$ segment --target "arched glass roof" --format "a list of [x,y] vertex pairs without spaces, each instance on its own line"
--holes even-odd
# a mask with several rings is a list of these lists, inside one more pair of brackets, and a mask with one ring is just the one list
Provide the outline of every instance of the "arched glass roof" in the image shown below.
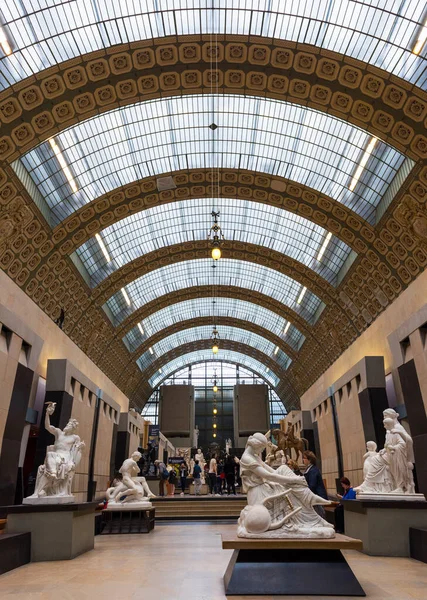
[[[375,222],[375,209],[403,161],[405,156],[378,140],[353,191],[348,189],[371,138],[369,133],[328,114],[287,102],[256,97],[207,94],[152,100],[113,110],[84,121],[54,137],[78,189],[74,192],[50,143],[46,141],[20,159],[50,209],[52,224],[56,224],[90,201],[122,185],[150,176],[179,170],[216,167],[254,170],[284,177],[309,186],[344,204],[371,222]],[[218,128],[213,132],[209,126],[213,121]]]
[[[174,359],[162,366],[162,374],[158,371],[149,379],[149,383],[153,388],[158,386],[160,382],[182,367],[198,362],[212,360],[212,350],[208,348],[187,353]],[[243,365],[256,373],[266,380],[271,386],[276,387],[281,379],[267,367],[256,359],[236,351],[228,350],[221,350],[221,356],[218,360],[218,364],[222,360]]]
[[302,217],[279,208],[245,200],[217,199],[213,200],[206,198],[165,204],[151,208],[125,218],[102,231],[101,236],[111,261],[108,262],[96,238],[92,238],[78,249],[77,253],[90,277],[93,287],[120,267],[145,254],[166,246],[197,240],[205,240],[212,224],[211,212],[213,207],[221,213],[220,218],[223,234],[227,240],[246,242],[270,248],[297,260],[315,271],[333,285],[341,268],[351,251],[350,247],[333,235],[320,262],[316,259],[328,233],[325,229]]
[[261,36],[309,44],[335,51],[375,65],[422,87],[426,87],[426,70],[425,51],[419,57],[412,52],[425,17],[425,3],[420,0],[320,0],[316,2],[286,2],[282,0],[272,0],[262,3],[257,0],[148,0],[141,2],[130,0],[29,0],[11,0],[2,3],[1,14],[4,32],[13,53],[2,58],[0,86],[5,87],[43,69],[88,52],[110,47],[114,45],[167,36],[218,33],[251,36]]
[[303,334],[292,324],[288,325],[289,321],[275,313],[261,306],[244,300],[220,296],[214,299],[207,297],[183,301],[166,307],[154,313],[142,321],[125,335],[123,340],[130,351],[134,351],[146,340],[160,331],[176,323],[202,317],[212,316],[214,308],[216,317],[228,317],[247,321],[263,328],[284,339],[293,349],[298,350],[305,338]]
[[149,302],[166,294],[182,289],[186,289],[195,286],[216,286],[236,286],[248,290],[248,295],[246,299],[250,300],[250,292],[253,290],[269,296],[291,308],[312,324],[317,318],[322,302],[315,294],[307,290],[299,303],[297,302],[304,287],[300,283],[277,271],[259,264],[233,259],[221,258],[218,265],[214,265],[211,258],[184,261],[161,267],[142,276],[128,284],[125,289],[130,301],[129,307],[121,291],[113,295],[106,303],[106,311],[112,320],[113,324],[117,325],[136,310]]
[[[147,351],[137,359],[137,363],[142,372],[146,369],[157,359],[168,352],[182,345],[201,340],[210,340],[212,332],[212,325],[198,326],[174,333],[162,339],[151,347],[152,352]],[[229,340],[245,344],[269,356],[281,367],[286,369],[292,361],[281,349],[275,356],[274,351],[276,347],[273,343],[259,335],[238,327],[218,325],[218,330],[220,338],[218,358],[222,358],[221,341]]]

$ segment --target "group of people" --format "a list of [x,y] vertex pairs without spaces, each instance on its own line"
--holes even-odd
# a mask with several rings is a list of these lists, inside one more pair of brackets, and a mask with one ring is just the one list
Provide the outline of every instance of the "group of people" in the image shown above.
[[239,475],[239,460],[228,454],[224,460],[220,459],[217,460],[215,453],[211,458],[208,465],[206,465],[209,488],[209,495],[214,496],[219,496],[227,493],[227,495],[236,495],[236,481],[238,481]]

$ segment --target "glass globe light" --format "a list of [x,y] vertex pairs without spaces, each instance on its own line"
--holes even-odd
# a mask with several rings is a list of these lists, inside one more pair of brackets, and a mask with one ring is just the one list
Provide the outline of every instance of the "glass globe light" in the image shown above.
[[216,438],[216,433],[213,433],[213,438]]
[[215,407],[213,410],[213,414],[215,414],[216,415],[218,411],[217,410]]
[[217,393],[216,392],[218,391],[218,388],[215,384],[213,387],[213,392]]
[[217,424],[215,422],[213,425],[214,430],[215,429],[217,428]]
[[219,348],[217,344],[214,344],[212,347],[212,352],[215,354],[217,354],[219,350]]
[[213,260],[218,260],[220,259],[222,254],[220,248],[216,246],[217,247],[212,248],[212,250],[211,255]]

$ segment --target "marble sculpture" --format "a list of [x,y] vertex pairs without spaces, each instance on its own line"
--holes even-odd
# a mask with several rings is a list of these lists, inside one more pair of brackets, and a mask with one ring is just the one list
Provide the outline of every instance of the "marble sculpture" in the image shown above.
[[256,433],[249,437],[245,450],[241,458],[240,463],[243,490],[247,495],[248,505],[242,510],[238,523],[237,537],[254,538],[331,538],[335,535],[333,527],[313,510],[313,505],[327,505],[331,502],[312,493],[308,487],[305,478],[294,474],[286,464],[282,465],[276,470],[262,461],[261,454],[268,444],[267,438],[262,433]]
[[367,499],[371,498],[393,500],[424,500],[424,495],[415,493],[413,474],[413,465],[414,459],[412,438],[398,421],[398,413],[392,409],[386,409],[383,413],[383,423],[386,430],[386,435],[384,448],[378,452],[376,443],[372,441],[367,442],[367,451],[364,457],[364,465],[363,470],[364,480],[362,484],[355,489],[358,499]]
[[194,459],[199,461],[199,465],[201,468],[201,479],[203,485],[205,482],[205,467],[206,463],[203,452],[200,448],[198,448],[196,453]]
[[70,419],[64,430],[55,427],[50,424],[50,417],[55,411],[56,403],[48,402],[45,417],[45,427],[55,438],[54,444],[47,447],[45,461],[38,469],[34,494],[23,499],[23,504],[56,504],[73,503],[75,499],[71,492],[72,482],[76,467],[80,463],[82,451],[86,446],[75,433],[79,423],[74,419]]
[[138,463],[142,456],[140,452],[136,451],[130,457],[124,461],[119,471],[124,478],[114,487],[109,488],[106,492],[106,497],[108,501],[107,510],[129,510],[152,509],[150,498],[155,496],[148,487],[145,477],[137,477],[140,470]]

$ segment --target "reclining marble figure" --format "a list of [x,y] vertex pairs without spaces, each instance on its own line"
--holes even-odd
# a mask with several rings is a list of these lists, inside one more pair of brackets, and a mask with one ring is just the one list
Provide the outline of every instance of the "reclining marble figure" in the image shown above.
[[23,499],[23,504],[37,504],[48,503],[52,504],[73,503],[75,499],[71,492],[72,482],[76,468],[80,462],[82,451],[86,446],[76,434],[78,423],[75,419],[71,419],[63,430],[50,425],[50,416],[55,412],[56,403],[49,402],[46,409],[45,422],[45,427],[55,438],[54,445],[48,446],[44,463],[38,467],[34,494]]
[[247,495],[248,505],[242,510],[238,523],[237,537],[254,538],[331,538],[335,536],[334,527],[316,513],[312,506],[316,505],[329,505],[331,502],[311,492],[304,477],[295,475],[287,465],[282,465],[276,470],[262,461],[261,454],[268,444],[267,438],[262,433],[256,433],[249,437],[245,450],[241,458],[240,463],[243,490]]
[[151,509],[152,505],[149,499],[155,496],[148,487],[145,477],[138,477],[140,469],[137,463],[141,458],[141,452],[135,451],[130,457],[124,461],[119,471],[123,477],[122,481],[115,487],[110,487],[106,492],[106,497],[108,501],[108,509],[112,510],[123,509]]

